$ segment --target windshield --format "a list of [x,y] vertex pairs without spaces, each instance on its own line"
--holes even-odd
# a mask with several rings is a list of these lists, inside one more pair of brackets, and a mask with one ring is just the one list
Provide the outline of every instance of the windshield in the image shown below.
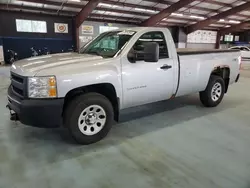
[[135,31],[130,31],[126,30],[124,31],[115,31],[103,33],[101,34],[95,39],[85,46],[80,51],[80,53],[87,54],[93,54],[101,56],[105,58],[107,58],[114,57],[124,46],[130,39],[135,33]]

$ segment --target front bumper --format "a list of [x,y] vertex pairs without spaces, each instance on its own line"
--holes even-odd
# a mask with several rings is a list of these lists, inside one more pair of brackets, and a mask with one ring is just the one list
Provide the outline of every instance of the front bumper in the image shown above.
[[22,100],[17,97],[12,93],[11,88],[9,88],[8,91],[8,106],[10,110],[14,111],[14,113],[16,113],[17,118],[21,123],[37,127],[42,127],[47,128],[58,127],[63,124],[62,123],[62,113],[63,109],[64,99],[24,99]]

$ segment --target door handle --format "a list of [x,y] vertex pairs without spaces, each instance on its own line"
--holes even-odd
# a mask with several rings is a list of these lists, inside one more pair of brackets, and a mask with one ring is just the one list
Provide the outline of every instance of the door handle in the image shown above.
[[168,64],[164,65],[161,67],[160,66],[161,69],[166,70],[172,68],[172,66],[170,65],[166,65]]

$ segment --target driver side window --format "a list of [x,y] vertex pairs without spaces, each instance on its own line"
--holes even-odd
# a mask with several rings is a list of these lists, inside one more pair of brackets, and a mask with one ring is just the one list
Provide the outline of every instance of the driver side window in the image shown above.
[[159,59],[169,58],[167,46],[164,34],[161,32],[150,32],[143,34],[137,41],[134,45],[133,48],[133,50],[137,52],[137,60],[144,60],[144,56],[142,52],[144,51],[144,45],[147,43],[151,42],[155,42],[159,44]]

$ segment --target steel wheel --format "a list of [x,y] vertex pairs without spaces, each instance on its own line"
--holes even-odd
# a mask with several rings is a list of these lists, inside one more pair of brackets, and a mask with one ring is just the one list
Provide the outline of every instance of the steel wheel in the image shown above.
[[97,105],[90,105],[82,111],[78,119],[78,126],[81,132],[84,134],[89,136],[94,135],[101,131],[104,126],[106,122],[106,113],[104,109],[101,106]]
[[211,93],[212,100],[215,102],[216,101],[219,99],[220,99],[222,92],[222,85],[218,82],[216,82],[212,88]]
[[211,75],[209,81],[205,90],[200,92],[200,99],[203,105],[207,107],[214,107],[221,103],[222,100],[224,96],[226,86],[225,85],[224,79],[222,77],[215,75]]

